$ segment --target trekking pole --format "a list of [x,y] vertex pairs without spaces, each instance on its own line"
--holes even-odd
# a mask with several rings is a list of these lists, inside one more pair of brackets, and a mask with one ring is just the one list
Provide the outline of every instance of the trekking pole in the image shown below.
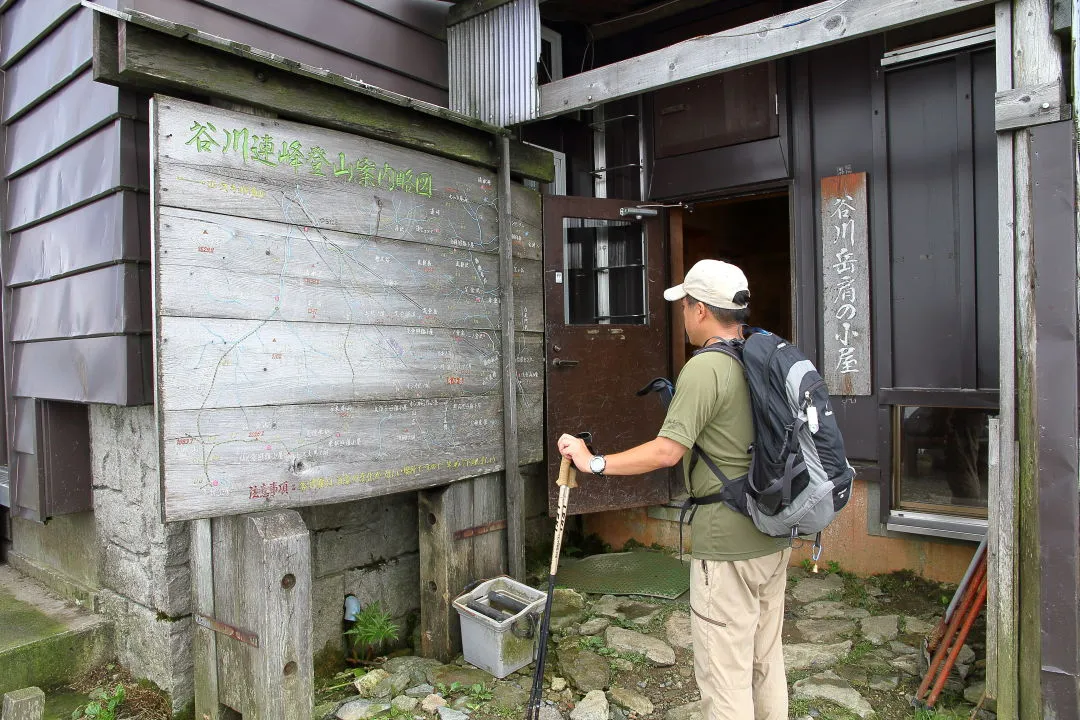
[[539,646],[537,653],[532,687],[525,715],[526,720],[538,720],[542,697],[548,638],[550,629],[550,616],[568,504],[570,488],[577,487],[576,478],[576,470],[571,459],[564,457],[561,462],[558,480],[559,492],[556,521],[547,595],[539,632]]

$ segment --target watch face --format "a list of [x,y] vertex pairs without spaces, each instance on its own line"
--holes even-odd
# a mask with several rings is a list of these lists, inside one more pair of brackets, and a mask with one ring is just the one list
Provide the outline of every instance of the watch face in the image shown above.
[[590,470],[594,473],[598,473],[602,472],[606,464],[604,460],[601,456],[594,456],[590,462]]

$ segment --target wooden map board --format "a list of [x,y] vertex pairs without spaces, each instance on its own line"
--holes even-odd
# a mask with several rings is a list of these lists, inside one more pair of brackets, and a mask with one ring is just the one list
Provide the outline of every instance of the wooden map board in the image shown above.
[[[153,100],[154,281],[157,413],[165,521],[172,521],[350,500],[429,487],[501,470],[503,451],[498,202],[496,177],[486,170],[353,135],[159,96]],[[512,195],[519,460],[522,464],[542,460],[543,316],[539,195],[515,184]]]

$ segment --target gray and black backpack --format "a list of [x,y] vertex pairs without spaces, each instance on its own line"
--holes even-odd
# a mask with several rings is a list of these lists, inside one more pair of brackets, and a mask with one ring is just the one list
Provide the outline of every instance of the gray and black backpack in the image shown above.
[[[750,392],[755,440],[749,451],[751,458],[748,474],[730,480],[696,443],[692,449],[691,470],[698,460],[704,462],[723,484],[722,491],[703,497],[689,497],[683,507],[683,517],[689,512],[691,521],[697,505],[721,502],[752,519],[759,531],[774,537],[790,537],[793,543],[800,536],[816,535],[814,561],[820,553],[820,533],[849,501],[855,472],[846,458],[843,440],[830,405],[827,385],[815,367],[797,347],[776,335],[756,328],[750,329],[743,341],[724,340],[702,348],[693,353],[721,352],[734,358],[743,368]],[[665,379],[656,380],[637,394],[658,390],[665,405],[671,401],[672,385]]]

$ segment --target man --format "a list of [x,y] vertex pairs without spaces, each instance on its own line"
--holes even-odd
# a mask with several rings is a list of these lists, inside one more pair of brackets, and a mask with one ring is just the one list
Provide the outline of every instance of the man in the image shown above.
[[[788,697],[781,645],[786,571],[791,549],[786,538],[772,538],[758,531],[750,519],[719,503],[700,505],[692,521],[691,614],[696,677],[702,695],[704,720],[782,720],[788,717]],[[562,456],[572,459],[579,471],[603,475],[636,475],[683,462],[691,494],[699,498],[718,493],[723,484],[703,461],[690,467],[691,449],[696,442],[730,479],[747,473],[753,432],[749,390],[739,363],[722,352],[705,352],[691,358],[681,372],[663,426],[654,440],[610,456],[592,455],[581,440],[564,434],[557,443]],[[702,347],[727,339],[739,338],[749,312],[749,292],[746,277],[738,267],[718,260],[703,260],[691,267],[682,284],[664,291],[665,300],[678,303],[690,343]]]

